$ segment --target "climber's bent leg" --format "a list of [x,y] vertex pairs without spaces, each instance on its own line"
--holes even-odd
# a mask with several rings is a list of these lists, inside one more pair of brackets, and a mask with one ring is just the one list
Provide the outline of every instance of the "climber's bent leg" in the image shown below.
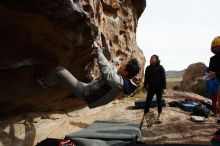
[[88,85],[78,80],[66,69],[62,67],[57,67],[56,70],[58,77],[59,78],[75,93],[77,97],[82,98],[80,99],[84,99],[85,95],[85,87]]
[[85,95],[85,86],[86,88],[87,84],[81,82],[76,79],[68,70],[63,67],[59,66],[60,67],[56,67],[46,78],[37,79],[39,84],[41,84],[42,87],[47,88],[48,88],[54,85],[60,80],[64,82],[71,90],[72,91],[75,93],[78,98],[84,99]]

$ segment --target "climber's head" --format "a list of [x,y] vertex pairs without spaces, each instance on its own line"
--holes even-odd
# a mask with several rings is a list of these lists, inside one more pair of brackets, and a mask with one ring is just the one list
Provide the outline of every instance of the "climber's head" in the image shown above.
[[211,44],[211,51],[215,54],[216,54],[220,55],[220,36],[218,36],[214,38]]
[[140,69],[138,61],[136,58],[134,58],[130,60],[125,64],[122,64],[119,69],[118,72],[120,75],[129,79],[130,79],[138,74]]

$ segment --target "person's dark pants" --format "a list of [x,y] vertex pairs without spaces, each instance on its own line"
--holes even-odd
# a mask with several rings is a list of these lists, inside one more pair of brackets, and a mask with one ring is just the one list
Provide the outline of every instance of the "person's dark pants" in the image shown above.
[[147,96],[145,106],[144,113],[146,113],[146,115],[149,111],[149,109],[151,105],[152,100],[154,95],[156,94],[157,99],[158,113],[161,113],[162,111],[162,89],[148,89],[147,94]]

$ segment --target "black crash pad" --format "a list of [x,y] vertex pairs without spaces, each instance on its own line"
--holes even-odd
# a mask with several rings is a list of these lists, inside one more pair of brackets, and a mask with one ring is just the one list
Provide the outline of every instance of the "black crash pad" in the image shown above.
[[[135,101],[135,108],[138,109],[144,109],[145,108],[145,104],[146,100],[145,99],[143,100],[139,100]],[[155,95],[152,100],[150,108],[151,107],[152,108],[157,106],[157,103]],[[165,101],[166,100],[162,97],[161,103],[162,101],[162,106],[166,106]]]

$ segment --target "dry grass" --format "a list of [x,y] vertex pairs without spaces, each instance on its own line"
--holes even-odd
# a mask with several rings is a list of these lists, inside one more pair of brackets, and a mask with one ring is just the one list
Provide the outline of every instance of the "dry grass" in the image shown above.
[[172,89],[174,86],[179,85],[182,80],[182,76],[181,78],[167,78],[167,89]]
[[[138,88],[136,92],[132,97],[131,99],[133,100],[137,100],[144,99],[146,96],[146,92],[143,88],[139,87],[141,88]],[[167,89],[172,89],[175,85],[179,85],[182,80],[182,76],[181,78],[167,78]]]
[[142,99],[146,97],[146,91],[142,88],[138,88],[136,92],[132,97],[131,99],[133,100],[137,100]]
[[171,82],[178,82],[182,81],[182,77],[178,78],[167,78],[167,83],[168,81]]

